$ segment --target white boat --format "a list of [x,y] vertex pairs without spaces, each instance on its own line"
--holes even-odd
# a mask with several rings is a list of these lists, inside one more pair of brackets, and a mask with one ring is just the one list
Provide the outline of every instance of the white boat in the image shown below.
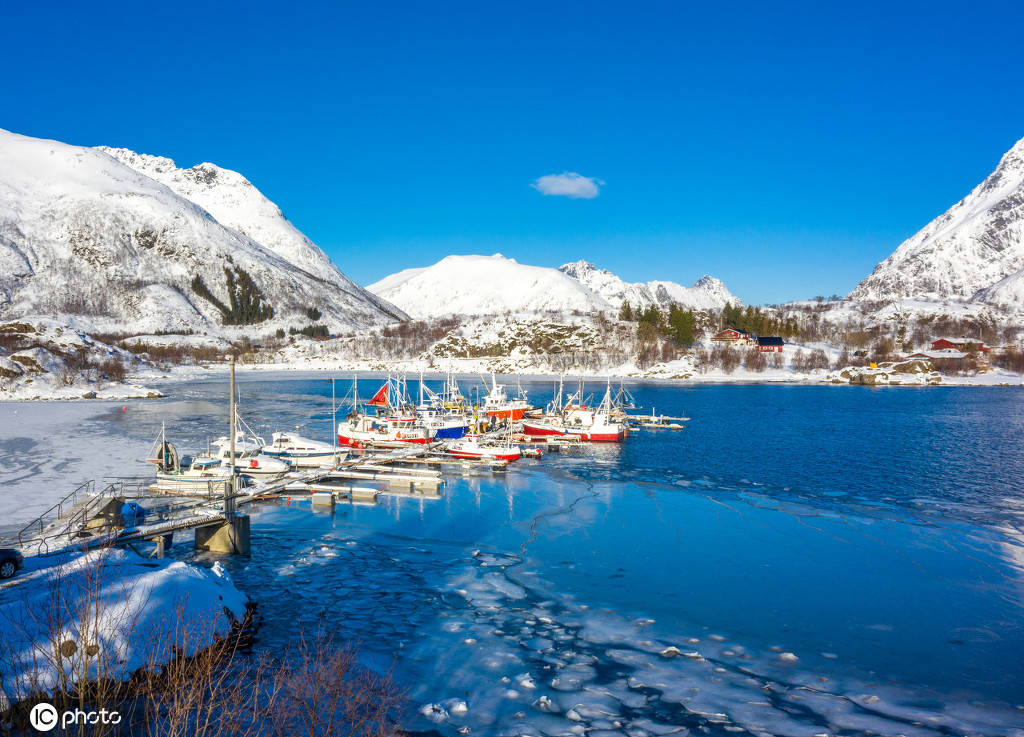
[[181,464],[174,469],[157,470],[155,483],[151,487],[158,490],[173,493],[200,493],[212,495],[219,495],[225,493],[231,480],[230,470],[224,467],[219,460],[211,458],[201,458],[193,459],[186,457],[181,459]]
[[216,459],[206,458],[193,459],[188,457],[180,458],[174,445],[166,440],[164,428],[161,433],[154,447],[153,457],[146,460],[156,465],[156,480],[152,488],[169,493],[192,493],[223,494],[227,488],[232,476],[231,472]]
[[457,458],[477,460],[496,460],[511,461],[518,460],[521,456],[521,450],[517,445],[505,444],[481,443],[477,437],[467,437],[462,439],[450,442],[445,449],[446,453]]
[[[234,465],[239,476],[255,479],[279,478],[290,470],[291,464],[284,460],[265,455],[261,452],[263,445],[258,438],[236,435]],[[211,457],[219,461],[225,467],[230,467],[232,463],[231,458],[230,441],[229,437],[220,437],[211,444],[217,448],[217,452],[212,456],[204,457],[204,460]]]
[[348,455],[347,451],[339,449],[327,443],[310,439],[292,432],[274,432],[272,438],[271,443],[262,447],[262,454],[270,457],[289,462],[292,466],[311,468],[336,465],[344,460]]

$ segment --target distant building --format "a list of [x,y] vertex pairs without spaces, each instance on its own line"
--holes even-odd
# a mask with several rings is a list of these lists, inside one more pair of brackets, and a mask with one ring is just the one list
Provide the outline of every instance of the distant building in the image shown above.
[[937,350],[952,349],[960,351],[964,351],[968,345],[974,345],[979,352],[988,353],[991,349],[985,346],[984,341],[968,338],[961,337],[957,338],[942,338],[932,342],[932,350]]
[[711,337],[711,342],[723,343],[731,345],[749,345],[753,344],[753,338],[749,333],[740,330],[729,328],[720,331]]
[[780,337],[756,337],[756,344],[761,352],[783,352],[784,340]]

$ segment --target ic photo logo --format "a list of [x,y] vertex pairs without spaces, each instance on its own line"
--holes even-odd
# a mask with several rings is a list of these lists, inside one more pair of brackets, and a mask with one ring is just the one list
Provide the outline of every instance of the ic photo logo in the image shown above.
[[59,722],[62,730],[71,725],[119,724],[121,720],[120,712],[103,709],[96,711],[85,711],[78,709],[64,711],[61,715],[55,707],[43,701],[32,708],[29,715],[29,720],[32,727],[41,732],[48,732],[54,729]]
[[57,709],[49,703],[42,702],[36,705],[31,709],[29,717],[31,726],[39,731],[47,732],[51,730],[56,726],[59,719]]

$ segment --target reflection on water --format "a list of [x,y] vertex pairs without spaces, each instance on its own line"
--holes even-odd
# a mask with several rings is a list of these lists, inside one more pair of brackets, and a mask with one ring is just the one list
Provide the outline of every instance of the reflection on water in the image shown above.
[[[1019,389],[938,388],[925,390],[816,387],[639,387],[634,392],[640,405],[694,418],[683,431],[637,432],[627,443],[521,461],[499,476],[472,470],[454,477],[437,499],[388,495],[373,507],[342,504],[323,514],[298,501],[254,509],[253,556],[230,561],[239,584],[260,602],[263,644],[278,648],[299,630],[326,621],[338,634],[359,641],[368,663],[393,670],[414,697],[407,726],[453,734],[464,728],[483,734],[599,732],[666,733],[673,725],[711,733],[798,734],[875,731],[884,734],[1009,733],[1024,720],[1024,618],[1022,608],[1021,437],[1024,397]],[[323,377],[276,380],[258,375],[242,378],[242,407],[250,424],[263,431],[300,426],[307,435],[328,439],[331,428],[330,386]],[[154,432],[166,418],[169,432],[186,449],[220,433],[223,382],[205,382],[136,413],[130,432]],[[549,381],[527,386],[536,402],[549,399]]]

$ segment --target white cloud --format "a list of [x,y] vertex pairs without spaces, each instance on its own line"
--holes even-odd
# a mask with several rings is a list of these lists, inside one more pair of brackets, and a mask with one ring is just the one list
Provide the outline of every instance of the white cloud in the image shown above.
[[531,186],[545,195],[565,196],[571,198],[578,198],[591,199],[597,197],[600,191],[600,186],[605,184],[602,180],[592,177],[586,177],[574,172],[564,172],[560,174],[552,174],[543,176],[534,181]]

